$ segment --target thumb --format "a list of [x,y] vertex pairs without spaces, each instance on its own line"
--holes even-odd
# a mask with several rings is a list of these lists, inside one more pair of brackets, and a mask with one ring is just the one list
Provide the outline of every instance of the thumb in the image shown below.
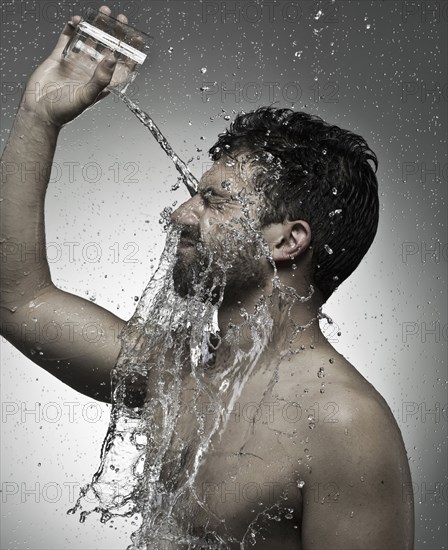
[[112,55],[107,56],[97,66],[94,73],[89,81],[81,89],[81,94],[82,102],[87,106],[95,102],[97,97],[110,82],[116,65],[116,58]]

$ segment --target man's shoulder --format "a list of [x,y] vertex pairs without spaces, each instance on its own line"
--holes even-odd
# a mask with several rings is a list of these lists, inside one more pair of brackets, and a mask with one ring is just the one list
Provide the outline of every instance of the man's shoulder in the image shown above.
[[[392,453],[403,455],[404,447],[399,427],[386,401],[376,389],[341,355],[334,352],[330,358],[328,353],[315,353],[310,360],[310,354],[303,358],[299,357],[287,367],[281,365],[285,370],[284,376],[280,375],[280,382],[276,396],[285,409],[279,417],[279,424],[283,424],[284,431],[290,434],[294,418],[301,419],[300,429],[292,430],[297,437],[310,441],[323,460],[330,460],[360,457],[372,456],[377,458],[383,454]],[[293,382],[295,368],[299,377]]]
[[277,395],[278,402],[283,404],[283,412],[275,429],[275,440],[271,437],[272,446],[275,450],[270,457],[270,464],[284,488],[299,487],[301,512],[303,519],[301,536],[304,545],[315,548],[333,548],[335,534],[339,535],[338,548],[380,547],[385,548],[411,548],[413,535],[413,509],[412,486],[408,461],[399,427],[387,403],[376,389],[346,360],[337,354],[319,353],[312,351],[280,365]]

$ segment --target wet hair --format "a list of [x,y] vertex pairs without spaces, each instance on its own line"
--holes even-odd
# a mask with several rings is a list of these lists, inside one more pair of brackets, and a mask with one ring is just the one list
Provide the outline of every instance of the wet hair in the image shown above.
[[275,109],[271,107],[262,107],[252,112],[239,114],[226,131],[218,136],[218,140],[209,152],[213,161],[243,151],[248,152],[255,160],[255,187],[264,192],[265,206],[260,213],[260,222],[263,227],[270,224],[303,219],[311,226],[311,245],[312,249],[311,272],[312,281],[322,294],[324,302],[329,298],[337,286],[353,272],[370,247],[377,231],[379,212],[378,185],[376,175],[378,164],[377,157],[362,137],[352,132],[327,123],[317,116],[288,109]]

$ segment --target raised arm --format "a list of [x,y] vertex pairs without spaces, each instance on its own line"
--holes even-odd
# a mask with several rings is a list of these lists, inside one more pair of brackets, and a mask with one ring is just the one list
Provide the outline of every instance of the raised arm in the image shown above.
[[[1,248],[1,333],[27,357],[76,390],[94,398],[105,401],[110,401],[110,373],[120,350],[120,343],[117,337],[125,322],[99,306],[57,288],[52,281],[45,249],[44,201],[59,132],[64,124],[72,120],[105,94],[103,91],[110,81],[116,62],[112,55],[103,59],[90,80],[75,66],[63,60],[61,54],[80,20],[77,15],[65,27],[51,55],[36,70],[28,81],[10,136],[2,157],[1,172],[1,234],[0,238]],[[110,9],[103,6],[101,11],[109,15]],[[118,17],[125,22],[125,16]]]

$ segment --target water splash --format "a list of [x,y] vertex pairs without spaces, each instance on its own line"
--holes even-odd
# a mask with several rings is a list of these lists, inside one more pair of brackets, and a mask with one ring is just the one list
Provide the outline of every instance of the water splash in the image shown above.
[[[279,521],[290,513],[284,510],[285,498],[269,503],[259,510],[239,540],[227,532],[225,521],[205,522],[201,534],[193,528],[194,519],[199,513],[217,519],[200,490],[199,475],[208,453],[225,432],[230,416],[226,411],[233,410],[256,369],[261,366],[275,329],[270,311],[272,297],[261,294],[251,313],[241,309],[246,335],[253,344],[245,351],[240,345],[240,326],[231,327],[221,339],[217,319],[228,277],[222,251],[218,254],[210,248],[201,260],[198,279],[192,278],[192,293],[179,292],[173,274],[179,267],[179,252],[180,227],[168,227],[167,239],[159,266],[141,297],[134,314],[121,333],[121,351],[112,373],[112,408],[110,424],[102,449],[100,467],[89,484],[83,488],[71,513],[80,512],[80,521],[97,512],[104,523],[116,516],[141,518],[141,525],[132,536],[132,543],[128,550],[161,550],[167,548],[226,549],[237,543],[242,548],[251,547],[261,535],[262,522]],[[293,304],[308,301],[314,293],[311,286],[309,296],[301,296],[293,289],[281,285],[269,249],[250,213],[250,197],[241,191],[240,196],[242,216],[228,225],[224,254],[245,255],[248,250],[255,261],[265,256],[273,267],[273,292],[277,295],[281,317],[287,320]],[[214,370],[211,341],[235,352],[224,364]],[[263,396],[276,384],[278,373],[269,361],[270,380],[266,385]],[[297,325],[292,336],[305,328]]]
[[183,182],[192,196],[197,192],[198,186],[198,182],[187,166],[178,156],[173,150],[171,146],[153,120],[149,115],[145,112],[134,102],[124,94],[118,91],[113,92],[119,97],[120,97],[130,110],[150,131],[158,143],[173,162],[176,168],[180,174]]

